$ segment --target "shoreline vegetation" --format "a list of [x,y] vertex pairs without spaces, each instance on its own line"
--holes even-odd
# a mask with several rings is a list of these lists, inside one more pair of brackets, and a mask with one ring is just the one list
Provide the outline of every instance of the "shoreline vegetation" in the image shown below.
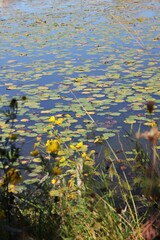
[[[30,160],[26,161],[21,155],[22,146],[19,141],[20,137],[16,132],[16,120],[18,116],[19,106],[23,107],[26,97],[24,96],[19,99],[13,98],[10,102],[8,106],[3,108],[4,122],[9,128],[8,137],[1,135],[0,150],[1,167],[0,194],[0,218],[1,240],[6,240],[19,239],[23,240],[31,239],[35,240],[42,239],[46,240],[61,239],[138,239],[155,240],[160,236],[160,211],[159,206],[160,196],[159,183],[160,185],[158,142],[160,135],[157,124],[152,117],[152,124],[146,132],[141,133],[140,128],[134,137],[134,144],[132,150],[132,158],[127,158],[127,154],[125,151],[125,146],[121,144],[121,151],[123,158],[120,159],[118,154],[103,137],[95,140],[95,144],[97,144],[101,147],[103,154],[103,158],[96,163],[96,153],[94,149],[89,149],[87,145],[82,141],[76,142],[64,138],[62,132],[71,129],[72,125],[71,118],[69,114],[62,116],[51,116],[48,120],[45,132],[46,137],[38,136],[34,144],[33,149],[30,154]],[[150,101],[146,104],[148,113],[151,117],[154,111],[155,102]],[[151,152],[146,152],[140,142],[141,138],[149,142]]]
[[160,106],[159,55],[159,42],[158,1],[123,1],[119,0],[107,1],[82,1],[65,0],[59,1],[35,1],[0,0],[1,31],[0,82],[0,221],[0,240],[160,240],[160,136],[159,113]]

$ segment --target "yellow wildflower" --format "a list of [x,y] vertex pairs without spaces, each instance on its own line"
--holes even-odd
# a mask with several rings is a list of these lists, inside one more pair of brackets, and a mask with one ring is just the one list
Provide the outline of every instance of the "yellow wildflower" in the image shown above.
[[86,152],[83,152],[81,156],[83,156],[81,157],[88,161],[92,160],[90,157],[90,155],[87,155]]
[[34,157],[38,155],[39,154],[39,150],[37,149],[33,150],[35,151],[30,152],[31,156],[35,156]]
[[41,141],[41,137],[39,135],[37,138],[38,143],[39,142]]
[[10,169],[9,169],[5,175],[4,175],[2,180],[0,184],[0,186],[3,186],[10,183],[14,185],[18,183],[22,180],[22,176],[20,174],[16,169],[12,168]]
[[58,125],[61,125],[63,123],[64,119],[63,118],[59,118],[57,119],[53,116],[52,116],[49,118],[49,122],[54,123]]
[[15,191],[15,185],[13,184],[9,184],[8,188],[8,192],[10,192],[14,193]]
[[63,155],[59,160],[60,164],[61,163],[65,162],[66,159]]
[[157,125],[157,124],[154,120],[150,120],[152,121],[149,121],[143,124],[145,125],[153,127],[156,127]]
[[95,150],[91,150],[88,154],[85,152],[84,152],[81,154],[82,158],[88,161],[92,161],[93,159],[90,157],[95,154]]
[[62,172],[61,168],[55,166],[53,169],[53,174],[57,176],[61,174]]
[[71,144],[70,147],[73,151],[74,150],[77,148],[75,146]]
[[55,123],[55,118],[56,117],[52,116],[49,118],[49,122]]
[[151,127],[156,127],[157,125],[158,124],[154,121],[153,120]]
[[64,119],[62,118],[57,118],[59,119],[55,120],[55,122],[57,125],[61,125],[63,123]]
[[57,154],[60,148],[60,145],[58,140],[47,140],[46,147],[46,151],[50,153]]
[[57,183],[58,179],[54,178],[53,177],[52,181],[51,181],[54,186],[56,183]]
[[83,146],[83,142],[81,142],[77,144],[76,147],[77,149],[81,149]]
[[94,139],[94,143],[102,143],[103,142],[103,138],[101,136],[97,136],[95,140]]
[[87,155],[86,152],[83,152],[81,156],[84,158],[86,158]]
[[79,143],[75,146],[71,144],[70,147],[70,148],[74,150],[78,150],[82,148],[84,146],[83,143],[84,142],[81,142]]

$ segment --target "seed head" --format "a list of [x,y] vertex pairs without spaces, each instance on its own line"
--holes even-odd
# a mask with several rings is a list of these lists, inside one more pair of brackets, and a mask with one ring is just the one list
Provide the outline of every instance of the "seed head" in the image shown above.
[[155,103],[154,101],[148,101],[146,104],[148,112],[151,113],[153,112]]

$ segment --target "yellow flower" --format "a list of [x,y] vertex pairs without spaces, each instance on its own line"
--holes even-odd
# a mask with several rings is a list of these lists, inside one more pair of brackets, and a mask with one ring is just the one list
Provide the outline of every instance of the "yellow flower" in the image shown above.
[[81,157],[88,161],[92,160],[89,155],[86,154],[86,152],[83,152],[81,156],[83,156]]
[[49,122],[55,123],[55,118],[56,117],[52,116],[49,118]]
[[64,119],[62,118],[57,118],[59,119],[55,120],[55,122],[57,125],[61,125],[63,123]]
[[82,148],[84,146],[83,143],[84,142],[80,142],[75,146],[71,144],[70,147],[70,148],[74,150],[78,150]]
[[94,142],[95,143],[102,143],[103,142],[103,138],[100,136],[96,137],[96,138]]
[[15,185],[13,184],[9,184],[8,188],[8,192],[10,192],[14,193],[15,191]]
[[83,152],[81,156],[84,158],[86,158],[87,155],[86,152]]
[[57,154],[60,148],[60,145],[58,140],[47,140],[46,147],[46,151],[50,153]]
[[35,151],[30,152],[31,156],[37,156],[39,153],[38,149],[33,150]]
[[83,142],[81,142],[77,144],[76,147],[77,149],[81,149],[83,146]]
[[74,150],[77,148],[75,146],[71,144],[70,147],[73,151]]
[[12,168],[10,169],[9,169],[5,175],[4,175],[2,180],[0,184],[0,186],[3,186],[10,183],[13,185],[17,184],[18,183],[22,180],[22,176],[20,174],[16,169]]
[[41,141],[41,137],[37,137],[37,141],[40,142]]
[[7,172],[7,176],[8,174],[10,178],[10,182],[14,185],[20,182],[21,180],[22,182],[22,177],[18,171],[13,168],[12,168]]
[[63,155],[59,160],[60,164],[61,163],[65,162],[66,159]]
[[57,183],[58,179],[54,178],[53,177],[52,181],[51,181],[54,186],[56,183]]
[[49,118],[49,122],[54,123],[58,125],[61,125],[63,123],[64,119],[63,118],[59,118],[57,119],[53,116],[52,116]]
[[156,127],[157,125],[157,124],[154,120],[150,120],[152,121],[149,121],[143,124],[145,125],[153,127]]
[[61,168],[55,166],[53,169],[53,174],[57,176],[61,174],[62,172]]
[[87,155],[86,152],[84,152],[81,154],[82,158],[88,161],[91,161],[92,160],[91,156],[95,154],[95,150],[91,150]]

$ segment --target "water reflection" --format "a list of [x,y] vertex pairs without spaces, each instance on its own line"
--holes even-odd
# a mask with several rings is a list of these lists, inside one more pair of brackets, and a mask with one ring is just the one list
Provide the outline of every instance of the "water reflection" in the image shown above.
[[[50,0],[17,0],[0,0],[0,9],[6,9],[6,8],[11,10],[15,9],[19,9],[23,11],[31,11],[36,9],[37,11],[37,7],[39,9],[43,8],[42,9],[50,6],[55,7],[60,7],[67,4],[72,5],[73,3],[72,1],[68,0],[54,0],[56,1]],[[84,1],[82,0],[78,0],[78,2]]]
[[[68,0],[55,0],[54,2],[51,0],[34,0],[36,1],[30,0],[0,0],[0,8],[12,8],[10,7],[16,6],[18,8],[23,8],[25,6],[26,8],[30,6],[34,7],[36,6],[40,7],[41,5],[41,7],[49,5],[58,6],[60,6],[64,4],[64,5],[67,4],[72,5],[73,3],[72,1]],[[80,4],[82,8],[86,1],[82,0],[78,0],[76,4]],[[92,3],[94,3],[100,0],[91,0]]]
[[[48,0],[49,1],[43,0],[45,1],[39,0],[34,0],[36,1],[30,0],[0,0],[0,10],[6,10],[6,9],[10,11],[19,10],[21,10],[27,12],[37,11],[37,9],[40,10],[40,9],[48,6],[52,4],[55,5],[53,2],[54,1]],[[56,2],[58,2],[57,0]]]

